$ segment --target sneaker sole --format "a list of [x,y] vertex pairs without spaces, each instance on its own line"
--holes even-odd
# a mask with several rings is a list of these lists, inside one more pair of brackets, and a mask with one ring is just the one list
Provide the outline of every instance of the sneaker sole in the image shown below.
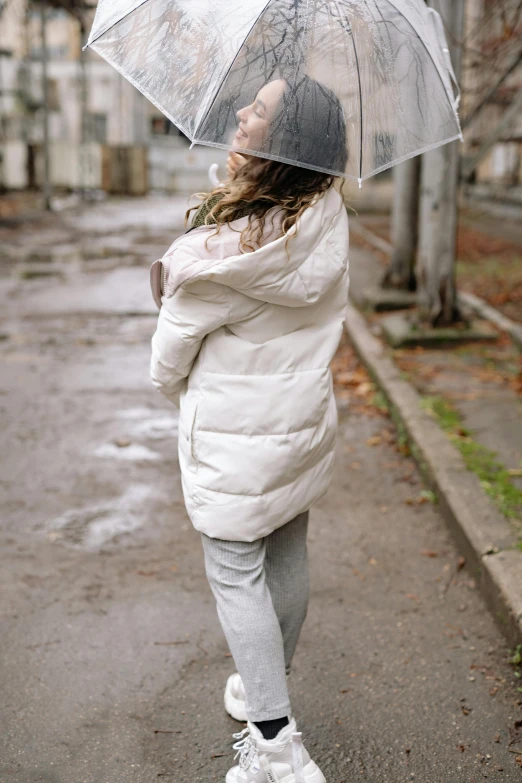
[[[326,783],[324,775],[315,762],[311,760],[303,769],[305,783]],[[229,770],[226,777],[226,783],[237,783],[238,780],[237,775],[240,769],[238,766],[237,766]],[[295,783],[295,775],[293,773],[283,778],[279,778],[279,783]]]
[[245,708],[245,702],[236,698],[227,690],[225,690],[224,701],[226,711],[231,717],[240,722],[247,722],[248,718]]

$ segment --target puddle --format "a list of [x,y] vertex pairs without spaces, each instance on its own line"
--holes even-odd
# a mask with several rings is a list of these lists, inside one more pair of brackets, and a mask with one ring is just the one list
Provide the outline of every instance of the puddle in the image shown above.
[[46,528],[46,536],[51,541],[55,541],[69,547],[90,551],[94,551],[117,536],[140,528],[149,517],[148,501],[153,491],[151,487],[146,485],[135,485],[112,503],[98,504],[87,508],[70,510],[50,523]]
[[138,438],[145,438],[158,440],[177,436],[178,430],[179,413],[175,408],[172,415],[166,415],[163,411],[159,411],[144,407],[137,407],[123,410],[118,413],[118,417],[133,423],[128,434]]
[[153,417],[156,415],[161,416],[164,414],[160,411],[156,411],[150,408],[144,407],[135,407],[133,408],[129,408],[118,412],[118,417],[122,419],[128,419],[133,420]]
[[161,454],[144,444],[135,441],[154,441],[158,442],[162,440],[174,441],[178,435],[178,412],[174,410],[174,415],[169,415],[162,411],[144,407],[127,408],[116,413],[117,417],[126,423],[122,428],[118,427],[119,432],[113,442],[105,443],[95,448],[94,455],[100,458],[126,462],[156,462],[162,459]]
[[138,422],[133,426],[131,431],[134,436],[155,439],[161,439],[170,438],[177,435],[178,431],[178,419],[171,416],[165,416],[157,419],[148,419]]
[[119,446],[113,443],[109,443],[99,446],[94,453],[97,457],[123,461],[133,461],[137,462],[146,461],[160,461],[161,455],[157,452],[155,452],[145,446],[138,444],[131,444],[127,446]]

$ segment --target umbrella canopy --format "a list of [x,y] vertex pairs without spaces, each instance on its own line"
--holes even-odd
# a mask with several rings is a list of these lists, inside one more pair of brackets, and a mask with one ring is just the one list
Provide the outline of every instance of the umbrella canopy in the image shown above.
[[87,44],[117,69],[195,143],[243,152],[355,179],[362,180],[411,157],[461,137],[458,115],[458,94],[440,17],[419,0],[176,0],[100,0]]

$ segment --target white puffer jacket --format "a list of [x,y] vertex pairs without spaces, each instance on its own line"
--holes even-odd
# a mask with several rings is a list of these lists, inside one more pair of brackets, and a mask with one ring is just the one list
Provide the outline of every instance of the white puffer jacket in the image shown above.
[[327,492],[332,473],[337,419],[330,364],[341,338],[348,292],[348,218],[339,193],[332,187],[308,209],[286,236],[275,239],[280,221],[273,211],[261,247],[254,252],[239,252],[239,232],[247,223],[247,217],[236,221],[212,238],[215,227],[200,227],[177,239],[162,259],[168,272],[168,281],[152,343],[151,377],[155,386],[180,409],[179,453],[183,490],[188,513],[196,529],[216,539],[251,541],[263,537],[309,508]]

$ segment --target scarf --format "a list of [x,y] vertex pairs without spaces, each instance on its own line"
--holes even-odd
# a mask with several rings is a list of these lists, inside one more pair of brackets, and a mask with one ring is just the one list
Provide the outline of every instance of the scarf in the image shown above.
[[[185,233],[187,233],[196,228],[206,225],[215,225],[215,223],[204,223],[207,216],[213,208],[224,196],[224,194],[216,194],[208,197],[200,206],[194,215],[191,226]],[[251,212],[253,208],[252,203],[242,208],[237,214],[233,220],[248,216]]]

